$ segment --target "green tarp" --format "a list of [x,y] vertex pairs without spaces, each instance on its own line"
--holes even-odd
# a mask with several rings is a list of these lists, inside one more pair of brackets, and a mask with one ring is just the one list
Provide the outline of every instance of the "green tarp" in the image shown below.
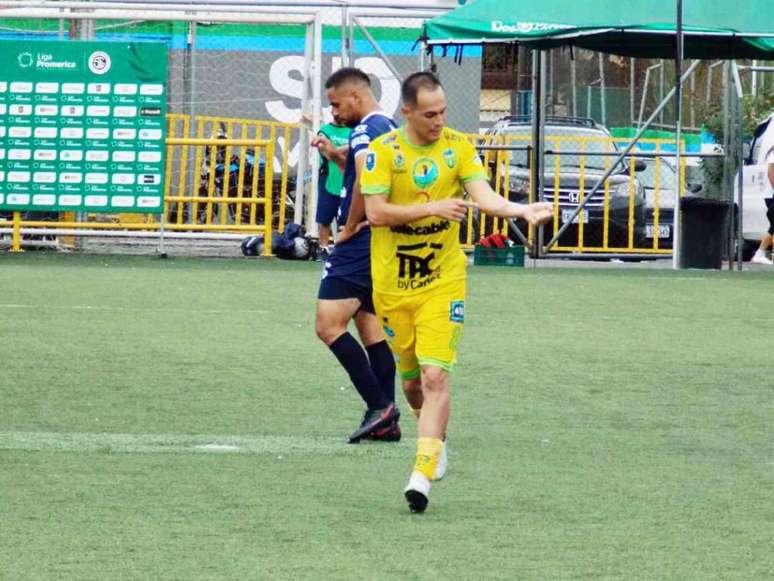
[[[675,53],[676,0],[474,0],[469,4],[427,21],[424,31],[425,40],[431,45],[449,45],[514,42],[526,43],[536,48],[550,48],[558,46],[576,46],[602,52],[645,58],[673,58]],[[718,59],[749,58],[774,59],[774,0],[683,0],[683,18],[685,58]]]

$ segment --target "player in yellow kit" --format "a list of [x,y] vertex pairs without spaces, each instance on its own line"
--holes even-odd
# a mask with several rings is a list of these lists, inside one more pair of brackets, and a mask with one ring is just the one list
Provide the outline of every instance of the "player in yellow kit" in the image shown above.
[[[423,512],[427,506],[431,480],[440,478],[445,470],[445,443],[450,401],[449,373],[456,362],[456,351],[464,320],[466,260],[459,243],[459,224],[473,204],[488,215],[525,219],[534,224],[544,223],[553,217],[552,205],[547,203],[524,205],[509,202],[492,191],[477,152],[463,134],[445,127],[447,104],[444,89],[432,73],[422,72],[407,77],[402,87],[404,126],[373,140],[366,157],[361,183],[369,222],[372,227],[371,258],[375,308],[393,352],[398,356],[398,367],[408,403],[419,417],[419,433],[416,460],[405,494],[412,512]],[[462,199],[466,191],[472,201]]]

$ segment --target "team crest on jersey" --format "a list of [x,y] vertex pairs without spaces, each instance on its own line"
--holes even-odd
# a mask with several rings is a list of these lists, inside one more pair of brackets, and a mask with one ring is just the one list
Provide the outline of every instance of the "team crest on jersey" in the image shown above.
[[450,302],[450,321],[454,322],[463,323],[464,321],[464,301],[460,300]]
[[437,180],[439,176],[439,171],[438,167],[433,159],[426,157],[422,157],[414,163],[412,171],[414,183],[419,187],[425,189],[431,187]]
[[443,157],[446,164],[450,169],[454,168],[456,164],[456,157],[454,152],[452,149],[448,149],[443,152]]
[[405,158],[402,153],[398,150],[396,150],[394,160],[394,167],[398,169],[404,168],[405,164]]
[[376,164],[376,152],[368,152],[367,155],[365,165],[367,171],[372,172]]

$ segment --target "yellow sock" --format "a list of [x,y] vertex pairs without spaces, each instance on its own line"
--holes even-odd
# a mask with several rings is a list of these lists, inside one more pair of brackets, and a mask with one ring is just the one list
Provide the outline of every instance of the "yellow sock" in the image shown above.
[[421,412],[421,408],[414,408],[409,406],[409,408],[412,414],[413,415],[418,419],[419,419]]
[[414,470],[418,471],[425,475],[429,480],[433,479],[442,449],[443,443],[442,439],[419,437],[417,444],[417,452]]

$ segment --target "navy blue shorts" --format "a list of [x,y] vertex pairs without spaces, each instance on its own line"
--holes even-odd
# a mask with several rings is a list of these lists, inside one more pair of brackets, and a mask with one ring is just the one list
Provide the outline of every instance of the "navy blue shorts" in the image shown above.
[[355,298],[359,300],[361,305],[359,310],[374,314],[375,312],[372,295],[372,288],[361,285],[344,278],[327,276],[321,280],[318,295],[318,299],[323,300],[338,300]]
[[334,195],[321,188],[317,203],[316,218],[316,223],[323,225],[330,225],[337,215],[339,207],[340,196]]

